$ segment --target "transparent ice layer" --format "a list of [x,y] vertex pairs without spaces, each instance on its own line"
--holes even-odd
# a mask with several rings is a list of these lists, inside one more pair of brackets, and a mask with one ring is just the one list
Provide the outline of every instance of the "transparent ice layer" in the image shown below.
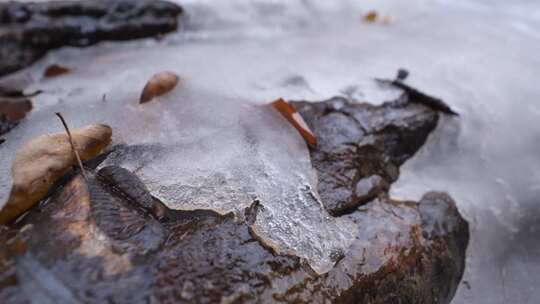
[[[172,209],[212,209],[222,213],[234,212],[239,218],[243,217],[244,209],[257,200],[263,206],[253,228],[259,240],[271,244],[277,252],[294,254],[306,259],[316,271],[322,273],[331,269],[335,262],[332,258],[336,252],[345,252],[356,235],[355,225],[347,219],[334,218],[328,215],[318,198],[315,172],[312,167],[307,146],[296,130],[275,110],[268,104],[253,102],[241,97],[231,97],[219,92],[212,92],[185,73],[173,63],[178,60],[173,50],[163,54],[154,51],[129,54],[119,52],[93,58],[94,64],[88,65],[79,63],[77,58],[65,58],[63,64],[73,67],[73,72],[65,77],[40,82],[37,86],[46,92],[36,98],[36,108],[20,126],[8,134],[2,150],[7,156],[0,170],[7,172],[15,150],[31,137],[49,132],[62,132],[61,126],[53,114],[60,110],[72,128],[92,122],[101,122],[112,126],[114,149],[102,165],[117,165],[133,171],[148,187],[152,194]],[[145,82],[154,71],[142,65],[124,65],[125,61],[136,62],[145,57],[162,61],[162,66],[179,74],[182,79],[174,91],[145,104],[138,104],[138,96]],[[1,187],[9,185],[8,174],[2,174]],[[114,56],[130,56],[119,61],[113,60]]]

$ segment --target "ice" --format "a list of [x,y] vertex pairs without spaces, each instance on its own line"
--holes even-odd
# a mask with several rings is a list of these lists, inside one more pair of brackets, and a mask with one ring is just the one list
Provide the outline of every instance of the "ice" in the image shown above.
[[223,213],[233,212],[239,217],[243,217],[244,209],[259,200],[263,208],[257,219],[254,229],[261,239],[276,245],[277,252],[293,254],[306,258],[314,269],[321,273],[329,271],[335,262],[331,258],[333,252],[344,252],[355,237],[355,225],[347,219],[336,219],[328,215],[317,198],[316,181],[305,142],[277,111],[268,105],[255,105],[245,101],[191,92],[188,79],[186,85],[167,97],[140,107],[139,114],[126,119],[136,120],[140,117],[146,117],[141,127],[147,130],[148,137],[142,136],[131,127],[126,129],[124,139],[129,145],[113,152],[101,166],[118,165],[135,172],[148,187],[152,194],[170,207],[178,210],[199,209],[211,209]]
[[[307,260],[315,271],[322,273],[329,271],[336,261],[332,259],[336,252],[345,252],[355,236],[356,227],[350,220],[330,217],[318,198],[315,172],[312,168],[306,143],[294,128],[274,109],[268,104],[273,99],[266,99],[266,103],[231,94],[223,83],[231,78],[206,80],[211,74],[201,76],[196,65],[182,65],[184,59],[180,47],[171,47],[163,52],[148,50],[137,52],[116,51],[105,48],[90,56],[90,63],[80,62],[79,52],[68,50],[61,56],[62,64],[73,68],[73,73],[54,80],[38,80],[34,85],[45,92],[36,99],[36,108],[22,125],[7,135],[3,151],[14,151],[31,137],[48,132],[61,132],[61,126],[52,113],[61,111],[72,128],[92,122],[106,123],[113,128],[113,142],[116,147],[101,166],[118,165],[135,172],[148,187],[152,194],[173,209],[212,209],[224,214],[232,211],[241,221],[245,209],[257,200],[263,208],[253,226],[260,240],[274,245],[277,252],[297,255]],[[154,72],[165,69],[174,71],[181,76],[180,84],[173,92],[142,105],[138,103],[138,97],[145,82]],[[7,173],[14,154],[9,152],[0,170]],[[37,67],[31,73],[37,78],[42,69]],[[1,182],[3,186],[10,184],[4,173]]]

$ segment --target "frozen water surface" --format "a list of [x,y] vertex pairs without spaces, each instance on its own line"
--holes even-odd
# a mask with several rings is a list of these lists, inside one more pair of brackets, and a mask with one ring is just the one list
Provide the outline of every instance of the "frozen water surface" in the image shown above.
[[[326,213],[317,197],[315,171],[312,169],[306,144],[294,128],[266,103],[260,104],[230,93],[217,78],[214,91],[196,75],[198,63],[186,62],[181,58],[194,56],[175,46],[156,52],[150,49],[138,52],[112,51],[92,56],[91,62],[81,62],[79,54],[61,54],[62,63],[75,69],[73,74],[54,80],[40,82],[35,86],[45,91],[36,101],[36,110],[24,124],[8,135],[5,151],[14,149],[33,136],[47,132],[61,131],[53,113],[60,110],[73,128],[96,120],[108,124],[113,128],[114,144],[119,145],[101,166],[119,165],[136,173],[148,187],[153,195],[173,209],[212,209],[222,213],[233,212],[242,217],[246,207],[258,199],[263,208],[255,224],[257,233],[280,252],[296,254],[307,259],[317,272],[326,272],[334,265],[330,255],[337,251],[345,251],[354,238],[355,225],[346,218],[333,218]],[[182,78],[181,83],[173,93],[142,105],[138,104],[138,97],[145,82],[154,72],[165,69],[176,71]],[[8,162],[1,167],[3,172],[9,168]]]
[[[540,299],[540,207],[540,145],[540,85],[540,2],[531,0],[415,0],[338,1],[234,0],[227,1],[181,0],[189,14],[185,32],[169,36],[159,44],[151,40],[116,44],[106,44],[83,50],[65,49],[54,52],[35,66],[18,75],[47,92],[36,99],[36,109],[21,126],[9,134],[1,148],[0,181],[0,199],[5,197],[9,166],[15,150],[26,140],[39,134],[62,131],[52,112],[61,109],[73,127],[100,120],[111,124],[115,130],[114,142],[135,145],[110,160],[133,169],[148,183],[155,194],[178,208],[198,208],[206,206],[222,210],[240,210],[256,197],[266,206],[257,223],[261,234],[271,231],[280,249],[306,257],[317,270],[324,271],[331,265],[328,253],[346,247],[347,219],[328,219],[312,195],[315,188],[306,149],[299,137],[270,112],[256,106],[280,97],[318,99],[340,94],[377,103],[393,96],[391,92],[383,93],[372,84],[371,77],[392,77],[398,67],[406,67],[412,72],[409,83],[445,100],[462,114],[458,120],[443,120],[422,151],[402,168],[402,176],[392,190],[394,196],[413,199],[430,190],[446,190],[452,195],[471,224],[472,236],[464,280],[453,303],[538,303]],[[165,69],[177,72],[185,81],[174,93],[144,106],[137,105],[138,94],[150,74]],[[76,68],[71,75],[43,82],[39,76],[46,64],[56,62]],[[361,15],[372,8],[393,19],[389,25],[361,23]],[[318,236],[310,233],[313,228],[324,233]]]

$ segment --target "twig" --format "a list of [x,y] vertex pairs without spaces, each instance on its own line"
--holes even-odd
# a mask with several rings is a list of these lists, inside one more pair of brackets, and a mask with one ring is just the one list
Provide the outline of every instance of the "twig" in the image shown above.
[[441,99],[427,95],[408,85],[402,82],[399,78],[395,80],[391,80],[375,78],[376,81],[381,84],[394,86],[402,90],[406,93],[408,97],[408,101],[422,104],[433,109],[450,115],[459,116],[459,114],[452,109]]
[[57,112],[56,113],[57,117],[58,116],[62,123],[68,135],[68,137],[72,150],[74,153],[76,157],[79,166],[81,170],[81,174],[82,174],[84,179],[87,180],[87,176],[81,160],[79,154],[75,148],[71,134],[69,128],[66,123],[61,113]]

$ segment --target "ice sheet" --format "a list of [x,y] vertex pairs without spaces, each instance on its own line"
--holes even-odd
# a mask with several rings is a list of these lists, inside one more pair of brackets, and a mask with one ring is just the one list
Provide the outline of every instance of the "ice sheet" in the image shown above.
[[[8,134],[2,148],[6,153],[5,162],[1,166],[3,187],[9,184],[8,169],[15,150],[31,137],[48,132],[61,132],[60,125],[52,113],[61,111],[72,128],[92,122],[106,123],[113,128],[113,143],[118,146],[101,166],[118,165],[135,172],[148,187],[152,194],[173,209],[212,209],[224,213],[233,212],[241,219],[245,208],[257,200],[264,206],[255,224],[260,239],[276,245],[277,252],[297,255],[308,260],[313,269],[321,273],[329,271],[335,263],[330,256],[347,250],[356,233],[355,225],[347,219],[333,218],[323,208],[316,192],[316,176],[311,164],[306,144],[298,133],[279,113],[266,103],[251,101],[243,97],[235,97],[217,81],[214,86],[206,81],[193,64],[185,64],[180,47],[174,46],[159,52],[151,50],[129,52],[112,50],[90,57],[91,63],[81,62],[79,55],[63,54],[61,63],[73,68],[73,73],[60,79],[38,81],[35,86],[46,92],[36,98],[36,108],[22,125]],[[138,103],[138,97],[145,82],[153,72],[163,70],[172,70],[181,76],[181,82],[173,92],[142,105]],[[135,64],[141,61],[147,64]]]

